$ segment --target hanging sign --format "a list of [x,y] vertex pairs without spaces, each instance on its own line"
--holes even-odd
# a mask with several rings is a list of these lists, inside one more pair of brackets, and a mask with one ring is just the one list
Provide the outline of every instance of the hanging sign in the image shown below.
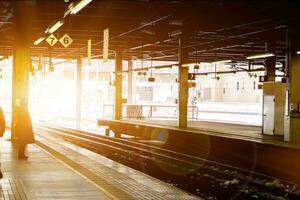
[[188,73],[188,80],[195,80],[196,78],[195,74],[193,73]]
[[188,84],[188,88],[192,88],[196,87],[196,83],[194,82],[189,82]]
[[105,63],[108,59],[109,47],[109,28],[105,28],[107,29],[104,29],[103,34],[103,60]]
[[65,34],[60,38],[59,42],[66,48],[69,47],[72,43],[73,42],[72,38],[67,34]]
[[46,40],[50,46],[54,46],[57,42],[58,40],[52,33],[49,37],[48,36]]

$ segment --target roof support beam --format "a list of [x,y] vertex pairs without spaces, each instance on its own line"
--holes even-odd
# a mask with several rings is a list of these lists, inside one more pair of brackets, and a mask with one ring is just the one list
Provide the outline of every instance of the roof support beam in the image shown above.
[[300,95],[299,91],[300,85],[300,55],[295,53],[300,49],[300,41],[298,37],[300,31],[288,30],[287,42],[288,44],[287,62],[288,72],[287,86],[288,94],[288,103],[287,108],[288,106],[289,112],[288,117],[285,118],[287,126],[285,129],[284,138],[287,141],[296,142],[300,142],[300,132],[299,134],[300,126]]
[[181,128],[186,128],[188,124],[188,92],[188,67],[187,67],[182,64],[187,63],[188,57],[188,53],[187,49],[183,49],[182,47],[184,46],[184,41],[180,39],[179,40],[178,57],[180,58],[178,59],[179,65],[178,69],[179,85],[179,89],[178,100],[179,98],[178,105],[178,126]]
[[80,129],[81,121],[81,108],[82,86],[82,59],[83,58],[79,57],[77,59],[77,70],[76,87],[76,128],[79,129]]
[[122,118],[122,52],[118,50],[115,54],[115,101],[114,112],[115,110],[114,119],[117,120],[121,120]]
[[[14,5],[16,12],[14,20],[14,33],[13,62],[13,75],[12,98],[12,118],[11,122],[12,132],[11,139],[15,141],[18,137],[18,143],[26,144],[27,138],[23,135],[27,133],[16,131],[18,126],[25,126],[21,123],[26,123],[22,117],[28,110],[28,103],[29,81],[29,73],[31,66],[30,53],[29,48],[31,40],[30,39],[32,16],[32,7],[25,2],[17,1]],[[26,20],[23,20],[25,16]]]

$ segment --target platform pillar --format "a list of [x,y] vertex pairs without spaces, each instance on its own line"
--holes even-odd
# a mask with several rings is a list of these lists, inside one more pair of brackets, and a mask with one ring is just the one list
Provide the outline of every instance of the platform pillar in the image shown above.
[[122,119],[122,52],[120,51],[116,51],[115,58],[115,99],[114,114],[115,112],[114,118],[115,120],[119,120]]
[[33,7],[24,2],[18,1],[13,3],[14,11],[15,15],[13,20],[14,26],[14,31],[13,62],[12,95],[12,108],[11,131],[11,139],[15,140],[15,124],[17,117],[19,111],[28,109],[28,103],[29,81],[29,74],[31,66],[30,52],[31,38],[32,21],[33,21],[31,14],[33,9]]
[[82,91],[82,60],[81,58],[77,58],[77,67],[76,90],[76,129],[80,129],[81,127],[81,109]]
[[183,65],[187,63],[188,55],[188,51],[185,49],[181,47],[185,46],[183,45],[183,41],[179,38],[179,49],[178,53],[179,61],[178,71],[179,89],[179,94],[178,99],[179,97],[178,106],[178,127],[183,128],[187,127],[188,121],[188,97],[189,93],[188,84],[188,70],[189,70],[187,66]]
[[299,33],[289,29],[287,36],[288,37],[287,42],[288,51],[287,52],[287,71],[288,76],[287,80],[288,102],[288,115],[285,121],[285,127],[284,140],[292,142],[300,142],[300,55],[296,52],[300,50],[300,41],[298,37]]
[[132,100],[133,94],[132,90],[133,92],[132,82],[133,76],[132,78],[133,71],[132,73],[133,62],[134,61],[130,60],[128,62],[128,76],[127,91],[127,102],[128,104],[132,104],[133,103]]
[[[266,58],[265,63],[265,75],[269,78],[267,78],[269,82],[275,82],[276,68],[276,57],[274,56],[272,57],[270,57]],[[269,52],[274,53],[275,51],[275,41],[270,41],[266,43],[266,51]]]

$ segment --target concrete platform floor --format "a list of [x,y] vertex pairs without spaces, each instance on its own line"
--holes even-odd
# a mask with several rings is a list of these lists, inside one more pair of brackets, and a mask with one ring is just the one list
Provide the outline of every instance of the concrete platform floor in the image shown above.
[[36,140],[36,144],[28,145],[28,152],[29,156],[28,160],[17,160],[17,147],[7,140],[7,133],[0,143],[1,147],[1,159],[2,169],[4,176],[0,183],[0,199],[28,200],[31,199],[56,199],[84,200],[121,199],[140,199],[144,200],[149,199],[200,199],[171,185],[130,168],[83,148],[68,142],[61,138],[44,132],[42,133],[35,133]]
[[84,178],[40,149],[37,145],[29,145],[28,151],[30,156],[28,160],[18,160],[17,157],[16,148],[10,141],[1,141],[1,160],[2,170],[4,177],[0,182],[0,199],[28,200],[31,199],[68,199],[72,200],[93,199],[109,199],[103,192]]
[[12,145],[10,141],[1,141],[1,158],[2,170],[4,177],[0,182],[1,187],[0,192],[0,199],[79,199],[109,199],[104,193],[85,179],[43,151],[36,145],[29,145],[29,152],[30,156],[28,160],[18,160],[17,158],[16,147]]

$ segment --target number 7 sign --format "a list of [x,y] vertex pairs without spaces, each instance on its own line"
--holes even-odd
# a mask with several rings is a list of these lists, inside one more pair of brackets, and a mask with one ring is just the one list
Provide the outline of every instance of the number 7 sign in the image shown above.
[[58,39],[52,34],[48,37],[47,37],[46,41],[48,42],[50,46],[53,46],[57,43]]

